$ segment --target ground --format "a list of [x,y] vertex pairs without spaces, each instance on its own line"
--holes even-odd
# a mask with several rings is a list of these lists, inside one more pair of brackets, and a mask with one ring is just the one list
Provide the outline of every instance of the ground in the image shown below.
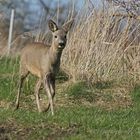
[[[139,115],[140,109],[140,87],[138,86],[130,92],[126,91],[128,90],[122,86],[117,86],[112,83],[98,83],[93,85],[89,85],[85,82],[80,82],[72,83],[65,75],[61,74],[57,76],[56,91],[57,91],[55,99],[55,114],[53,117],[50,112],[37,113],[37,109],[35,99],[33,92],[34,86],[36,80],[33,76],[29,76],[24,85],[24,87],[20,102],[20,106],[19,110],[14,111],[14,107],[15,99],[17,91],[18,71],[19,66],[18,59],[11,60],[3,58],[0,62],[0,126],[0,140],[14,140],[12,139],[31,140],[55,140],[59,139],[70,140],[83,140],[87,139],[106,140],[119,140],[123,139],[132,140],[138,140],[140,137],[140,119]],[[47,100],[43,87],[41,90],[41,96],[42,108],[46,108]]]

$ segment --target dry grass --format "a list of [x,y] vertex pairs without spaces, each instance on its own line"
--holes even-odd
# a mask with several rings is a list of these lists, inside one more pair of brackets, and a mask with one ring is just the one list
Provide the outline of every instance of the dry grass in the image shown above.
[[114,16],[115,12],[113,12],[112,7],[105,10],[101,10],[97,12],[94,10],[90,12],[82,9],[79,14],[76,18],[76,22],[73,31],[71,32],[67,47],[64,51],[62,61],[62,69],[75,81],[79,80],[91,82],[93,83],[99,81],[114,81],[121,82],[126,84],[133,85],[139,80],[139,66],[140,68],[139,62],[140,58],[139,52],[140,46],[137,40],[139,36],[139,25],[137,21],[132,18],[116,17]]

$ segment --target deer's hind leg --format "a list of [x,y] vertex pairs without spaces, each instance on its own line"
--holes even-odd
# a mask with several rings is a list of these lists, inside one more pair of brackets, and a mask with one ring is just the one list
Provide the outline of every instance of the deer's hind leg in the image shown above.
[[25,68],[21,70],[23,71],[20,73],[20,76],[18,84],[18,93],[16,99],[16,104],[15,109],[18,109],[19,107],[19,100],[21,92],[21,91],[23,84],[24,80],[25,80],[29,73],[29,71]]

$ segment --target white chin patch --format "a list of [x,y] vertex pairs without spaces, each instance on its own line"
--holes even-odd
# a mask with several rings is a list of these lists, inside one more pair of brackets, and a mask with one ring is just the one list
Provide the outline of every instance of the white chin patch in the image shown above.
[[58,48],[60,48],[60,49],[64,47],[59,45]]

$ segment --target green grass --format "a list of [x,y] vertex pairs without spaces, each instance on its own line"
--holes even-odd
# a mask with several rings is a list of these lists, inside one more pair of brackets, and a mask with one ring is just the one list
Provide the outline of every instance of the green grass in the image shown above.
[[[57,76],[57,91],[61,91],[61,93],[57,92],[56,96],[55,107],[55,114],[53,117],[50,112],[38,113],[36,109],[36,105],[33,98],[31,100],[31,94],[33,94],[33,90],[36,79],[30,75],[29,81],[24,83],[24,91],[21,97],[21,106],[19,110],[13,112],[14,103],[17,89],[18,73],[17,75],[19,65],[13,60],[11,64],[9,59],[6,63],[4,58],[0,63],[1,65],[0,76],[0,139],[20,139],[41,140],[46,139],[59,140],[83,140],[87,139],[96,140],[139,140],[140,136],[140,118],[139,114],[140,110],[140,88],[138,85],[131,94],[131,96],[133,103],[131,106],[123,108],[118,108],[110,110],[94,105],[97,99],[104,98],[108,102],[113,100],[113,96],[108,93],[103,95],[102,93],[97,94],[98,89],[100,89],[98,85],[97,90],[95,86],[91,87],[82,82],[65,86],[65,77],[63,83],[62,76]],[[83,104],[86,100],[90,105]],[[106,86],[102,86],[101,89],[106,89]],[[61,90],[62,87],[66,89]],[[13,71],[17,71],[13,74]],[[7,66],[7,69],[4,67]],[[102,95],[105,97],[101,97]],[[57,100],[59,97],[59,101]],[[18,62],[18,60],[15,61]]]

